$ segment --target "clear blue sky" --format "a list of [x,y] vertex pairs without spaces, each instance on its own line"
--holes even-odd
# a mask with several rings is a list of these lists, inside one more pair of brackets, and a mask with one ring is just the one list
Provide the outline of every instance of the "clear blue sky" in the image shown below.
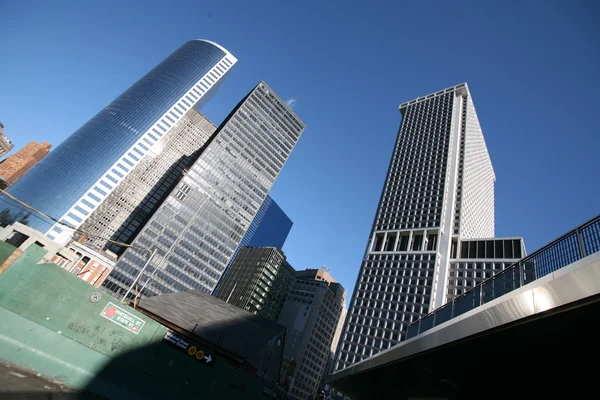
[[17,148],[32,140],[48,140],[55,146],[170,53],[190,38],[214,39],[240,59],[215,97],[201,110],[218,124],[242,97],[260,80],[264,80],[284,99],[296,99],[295,110],[308,127],[272,190],[272,195],[295,223],[284,249],[295,269],[326,267],[350,292],[354,287],[400,121],[398,104],[465,81],[469,83],[496,173],[496,236],[523,236],[530,253],[600,211],[600,137],[598,116],[600,112],[600,8],[595,1],[358,1],[175,1],[5,1],[0,3],[0,119]]

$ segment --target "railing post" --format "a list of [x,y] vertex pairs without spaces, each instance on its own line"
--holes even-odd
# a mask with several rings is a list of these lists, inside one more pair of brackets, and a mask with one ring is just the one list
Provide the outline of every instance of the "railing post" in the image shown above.
[[586,253],[584,239],[580,229],[577,229],[576,233],[580,251],[581,258],[587,257],[586,256],[587,254]]
[[483,284],[480,283],[479,286],[479,302],[478,306],[481,306],[483,303],[483,295],[482,297],[483,289]]
[[524,274],[525,272],[523,264],[520,262],[518,263],[519,277],[519,287],[523,287],[524,283]]

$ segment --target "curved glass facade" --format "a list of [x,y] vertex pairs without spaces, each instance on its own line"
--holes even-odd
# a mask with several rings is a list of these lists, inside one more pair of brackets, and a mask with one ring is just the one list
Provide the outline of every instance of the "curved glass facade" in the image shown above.
[[[214,93],[216,87],[237,59],[219,45],[204,40],[194,40],[186,43],[144,76],[69,137],[8,191],[15,197],[55,218],[61,218],[72,225],[79,226],[83,221],[145,155],[175,123],[184,113],[196,104],[203,103]],[[23,220],[22,208],[3,195],[0,202],[0,214],[5,217],[10,214],[9,222]],[[52,228],[53,223],[33,214],[25,217],[23,222],[45,233]],[[55,232],[62,231],[56,227]]]

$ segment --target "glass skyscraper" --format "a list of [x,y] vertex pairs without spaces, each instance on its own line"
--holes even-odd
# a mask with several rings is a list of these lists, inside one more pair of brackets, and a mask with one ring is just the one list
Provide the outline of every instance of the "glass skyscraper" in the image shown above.
[[[493,240],[495,232],[494,215],[494,193],[495,175],[471,95],[467,83],[459,85],[401,104],[402,120],[371,234],[357,280],[336,358],[336,370],[347,367],[394,345],[404,339],[409,323],[428,313],[482,279],[501,270],[525,251],[520,239]],[[503,247],[502,251],[486,251],[486,247]]]
[[127,290],[148,259],[149,252],[140,248],[156,249],[156,253],[140,280],[140,287],[147,284],[144,294],[149,295],[195,289],[208,293],[212,292],[273,184],[304,129],[304,125],[291,110],[265,83],[261,82],[243,99],[221,125],[211,138],[200,156],[133,241],[134,248],[127,249],[103,285],[106,290],[116,293]]
[[[188,110],[203,103],[209,98],[237,60],[226,49],[215,43],[203,40],[194,40],[186,43],[149,72],[69,137],[26,175],[10,188],[9,192],[18,199],[76,228],[80,226],[88,217],[147,154],[156,149],[162,137],[169,132]],[[28,219],[30,226],[45,233],[51,238],[61,242],[69,241],[73,231],[33,213]],[[11,213],[23,212],[21,208],[6,197],[1,197],[0,207]]]
[[257,247],[273,247],[282,248],[292,227],[293,223],[290,219],[269,194],[261,206],[248,230],[240,243],[240,248],[244,246]]

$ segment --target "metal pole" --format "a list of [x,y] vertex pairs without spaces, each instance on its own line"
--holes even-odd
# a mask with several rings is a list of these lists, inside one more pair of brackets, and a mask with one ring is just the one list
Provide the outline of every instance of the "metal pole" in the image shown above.
[[152,280],[154,275],[158,269],[158,268],[159,267],[155,268],[151,275],[144,284],[139,292],[139,294],[143,293],[143,291],[148,283]]
[[584,240],[583,236],[580,229],[577,229],[576,231],[577,239],[579,247],[580,255],[581,258],[585,258],[587,256],[586,251]]
[[121,301],[122,302],[123,302],[131,291],[136,282],[140,279],[143,273],[156,253],[157,249],[155,248],[141,270],[138,275],[132,283],[131,285],[123,297]]
[[234,286],[231,291],[226,301],[227,304],[229,302],[231,295],[232,297],[233,292],[235,289],[237,285],[237,282],[235,282]]
[[519,287],[522,287],[524,284],[525,266],[525,264],[521,262],[518,263],[519,277]]

